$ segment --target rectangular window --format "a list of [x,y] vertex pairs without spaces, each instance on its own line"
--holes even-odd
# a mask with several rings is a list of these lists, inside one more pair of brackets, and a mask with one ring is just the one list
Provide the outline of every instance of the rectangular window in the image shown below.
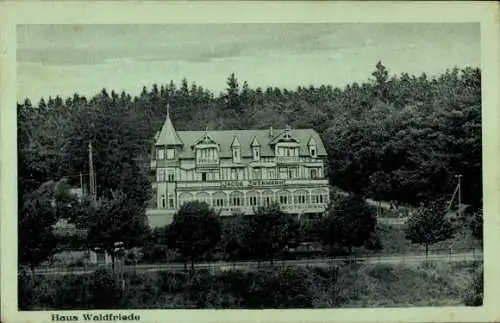
[[253,171],[253,178],[256,179],[262,179],[262,170],[259,168],[254,168]]
[[237,180],[239,176],[238,177],[239,173],[238,175],[239,172],[238,169],[234,168],[231,168],[231,180]]
[[287,179],[287,177],[288,173],[286,168],[280,168],[280,179]]
[[175,175],[174,170],[168,170],[167,175],[167,181],[170,182],[174,182],[175,180]]
[[269,179],[275,179],[276,177],[276,173],[275,169],[268,169],[268,175]]
[[166,202],[165,195],[162,195],[161,198],[161,208],[166,208]]
[[161,160],[165,159],[165,153],[164,149],[158,149],[158,159]]
[[207,181],[207,173],[202,173],[202,181],[205,182]]
[[293,179],[297,178],[297,169],[295,168],[289,168],[288,171],[288,178]]
[[158,182],[164,182],[165,180],[165,170],[159,170],[158,173]]
[[254,160],[257,160],[255,161],[259,160],[260,157],[259,154],[260,156],[259,152],[259,148],[257,147],[256,146],[253,150],[253,154]]
[[171,160],[175,158],[175,149],[171,148],[169,148],[168,150],[167,148],[166,155],[167,159]]
[[175,207],[174,204],[174,198],[173,194],[169,194],[169,208],[173,208]]

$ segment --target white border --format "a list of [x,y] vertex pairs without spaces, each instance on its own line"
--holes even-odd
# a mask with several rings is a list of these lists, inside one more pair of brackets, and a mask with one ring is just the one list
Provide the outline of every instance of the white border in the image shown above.
[[[212,322],[230,321],[253,322],[262,321],[285,322],[322,321],[357,322],[377,321],[398,322],[421,322],[448,321],[465,322],[498,321],[500,316],[495,304],[499,302],[496,293],[499,289],[500,269],[498,265],[498,248],[500,244],[499,201],[497,201],[500,179],[499,164],[499,102],[499,45],[500,35],[498,7],[495,2],[276,2],[170,2],[148,1],[121,2],[107,1],[56,2],[50,1],[9,1],[0,3],[0,113],[1,130],[0,191],[1,221],[1,322],[49,322],[51,312],[17,312],[17,238],[16,216],[17,212],[16,143],[16,24],[103,24],[223,23],[250,22],[254,23],[295,22],[377,23],[398,22],[481,22],[481,59],[483,95],[483,165],[485,228],[484,264],[485,268],[485,305],[479,308],[397,308],[302,310],[137,310],[142,322]],[[83,311],[72,311],[66,314],[79,314]],[[110,311],[116,313],[133,311]]]

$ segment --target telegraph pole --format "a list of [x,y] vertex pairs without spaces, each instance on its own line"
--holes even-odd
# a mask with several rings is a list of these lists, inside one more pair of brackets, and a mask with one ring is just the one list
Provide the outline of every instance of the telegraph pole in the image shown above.
[[458,211],[458,215],[461,216],[462,207],[461,204],[461,179],[462,175],[460,174],[454,176],[458,179]]
[[84,193],[83,190],[83,177],[82,172],[79,173],[80,177],[80,187],[82,196],[82,198]]
[[89,192],[92,197],[93,200],[96,201],[97,194],[96,185],[96,180],[94,170],[93,162],[92,145],[90,141],[88,145],[89,153]]

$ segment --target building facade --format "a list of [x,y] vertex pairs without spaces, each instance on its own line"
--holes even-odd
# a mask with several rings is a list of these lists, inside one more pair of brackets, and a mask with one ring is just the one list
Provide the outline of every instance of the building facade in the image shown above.
[[195,200],[206,202],[223,216],[253,213],[257,207],[267,205],[274,201],[278,202],[284,212],[300,216],[315,216],[323,214],[329,202],[329,188],[325,173],[326,150],[318,133],[312,129],[276,129],[262,130],[176,131],[168,114],[160,132],[155,135],[150,166],[154,179],[152,183],[154,195],[151,207],[146,211],[151,226],[161,226],[171,222],[175,213],[183,203]]

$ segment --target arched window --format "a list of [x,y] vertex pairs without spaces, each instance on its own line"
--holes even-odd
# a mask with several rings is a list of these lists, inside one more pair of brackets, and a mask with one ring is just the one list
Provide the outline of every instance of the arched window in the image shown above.
[[208,193],[203,192],[196,194],[196,200],[201,202],[208,203],[206,204],[211,205],[210,201],[210,197]]
[[307,191],[303,190],[298,190],[294,192],[294,204],[301,205],[309,203],[309,194]]
[[278,198],[277,198],[279,203],[282,205],[292,204],[292,202],[290,192],[286,191],[279,191],[277,194]]
[[313,204],[324,204],[328,203],[328,191],[324,190],[314,190],[311,195]]
[[257,192],[253,191],[249,191],[247,194],[248,205],[252,207],[256,207],[260,205],[260,194]]
[[183,193],[180,195],[179,202],[179,206],[183,206],[182,205],[193,200],[193,195],[188,193]]
[[221,192],[217,192],[212,195],[212,205],[215,207],[223,207],[228,204],[227,203],[226,198],[227,198],[225,193]]
[[231,193],[230,192],[229,202],[230,206],[243,206],[244,204],[244,197],[242,192],[236,191]]
[[274,193],[271,191],[265,191],[262,193],[262,197],[263,205],[265,206],[269,206],[274,200]]

